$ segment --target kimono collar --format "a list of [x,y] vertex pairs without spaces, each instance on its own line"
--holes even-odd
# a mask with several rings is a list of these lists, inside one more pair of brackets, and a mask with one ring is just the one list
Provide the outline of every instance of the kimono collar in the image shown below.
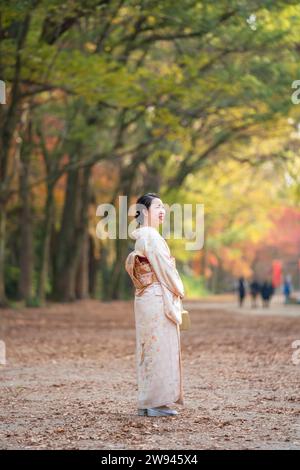
[[160,235],[158,231],[154,227],[148,226],[143,226],[145,227],[141,227],[134,230],[131,234],[134,239],[138,239],[146,234],[146,233],[151,234],[155,234]]

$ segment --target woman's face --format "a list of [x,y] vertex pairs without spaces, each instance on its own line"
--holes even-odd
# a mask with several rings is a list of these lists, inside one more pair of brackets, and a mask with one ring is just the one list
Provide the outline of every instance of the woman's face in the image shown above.
[[145,222],[147,219],[148,225],[152,226],[157,227],[164,221],[166,210],[165,210],[163,202],[158,198],[154,198],[148,210],[147,211],[147,217],[145,217]]

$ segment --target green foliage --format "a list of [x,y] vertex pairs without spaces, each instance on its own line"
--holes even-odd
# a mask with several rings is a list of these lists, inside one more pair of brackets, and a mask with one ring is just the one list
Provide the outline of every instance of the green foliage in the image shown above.
[[7,294],[8,297],[12,299],[16,299],[16,294],[18,285],[18,281],[20,273],[20,269],[18,267],[11,265],[6,264],[5,269],[5,290]]
[[[155,180],[165,202],[205,202],[205,226],[209,234],[206,247],[218,256],[225,246],[235,257],[239,252],[235,245],[246,241],[257,241],[268,229],[266,214],[278,200],[278,191],[272,188],[276,182],[278,168],[288,181],[288,189],[283,183],[281,198],[299,202],[298,166],[293,165],[298,151],[296,138],[290,136],[291,128],[287,123],[288,116],[299,121],[299,110],[291,101],[291,83],[300,77],[299,53],[300,7],[299,2],[275,0],[255,1],[238,0],[234,1],[188,0],[180,1],[134,0],[102,2],[98,0],[60,2],[56,0],[1,2],[0,75],[7,83],[8,94],[15,93],[10,102],[17,103],[13,120],[4,107],[0,110],[11,126],[16,121],[16,131],[23,132],[18,117],[28,105],[34,132],[40,131],[51,150],[47,171],[60,168],[67,162],[80,165],[96,164],[103,161],[116,172],[105,188],[101,187],[100,196],[108,199],[122,192],[134,194],[152,186]],[[45,174],[45,165],[40,161],[41,141],[35,139],[32,179],[38,179]],[[182,263],[188,263],[194,254],[184,250],[182,243],[171,242]],[[15,282],[15,271],[7,272],[8,291]],[[56,195],[60,210],[64,195],[58,190]],[[263,165],[271,161],[271,172]],[[12,138],[10,154],[16,149]],[[284,164],[276,166],[284,155]]]
[[[189,299],[206,297],[210,295],[210,291],[205,287],[205,280],[203,276],[199,276],[197,277],[193,275],[184,274],[180,273],[184,286],[185,290],[185,297]],[[184,299],[183,302],[184,304]]]

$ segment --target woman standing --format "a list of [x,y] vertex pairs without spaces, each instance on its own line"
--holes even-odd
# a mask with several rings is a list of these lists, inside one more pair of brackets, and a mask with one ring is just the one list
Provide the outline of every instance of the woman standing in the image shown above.
[[181,309],[181,300],[184,296],[184,287],[176,267],[175,258],[171,256],[169,248],[165,240],[158,232],[159,224],[163,222],[165,215],[165,208],[159,196],[153,193],[148,193],[137,199],[137,204],[141,205],[135,216],[139,223],[138,228],[131,233],[136,242],[134,251],[129,254],[125,263],[125,267],[133,282],[135,289],[134,307],[136,331],[136,364],[138,388],[138,414],[148,416],[172,416],[179,413],[168,406],[174,403],[183,404],[183,382],[180,337]]

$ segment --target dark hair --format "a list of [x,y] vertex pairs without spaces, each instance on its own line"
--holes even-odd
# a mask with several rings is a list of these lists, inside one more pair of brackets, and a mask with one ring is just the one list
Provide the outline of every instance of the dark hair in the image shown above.
[[[146,193],[138,198],[136,202],[136,204],[140,204],[145,206],[148,210],[151,205],[154,198],[159,198],[161,197],[157,194],[155,193]],[[141,225],[144,221],[144,215],[141,211],[137,209],[134,217],[135,217],[138,223],[138,225]]]

